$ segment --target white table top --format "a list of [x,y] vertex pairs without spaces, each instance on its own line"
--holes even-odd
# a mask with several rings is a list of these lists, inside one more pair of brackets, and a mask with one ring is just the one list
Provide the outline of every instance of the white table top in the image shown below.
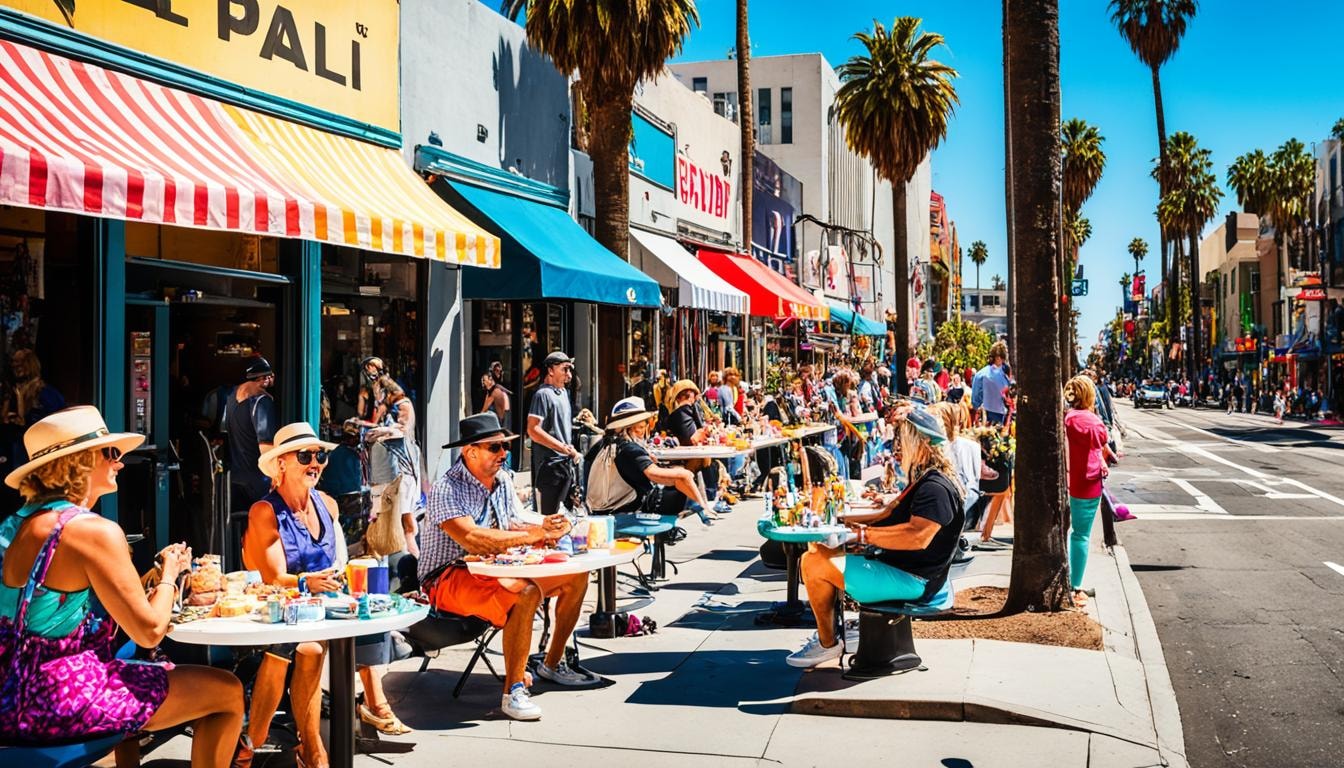
[[417,605],[411,609],[395,613],[389,612],[367,620],[351,619],[326,619],[316,622],[302,622],[294,625],[261,623],[249,617],[207,618],[172,626],[169,637],[179,642],[197,645],[243,646],[331,640],[376,634],[405,628],[425,618],[429,607]]
[[797,429],[794,433],[791,439],[796,439],[816,435],[835,430],[837,425],[821,423],[810,424]]
[[670,448],[656,447],[650,447],[649,452],[656,459],[662,461],[679,461],[695,459],[704,459],[727,458],[748,453],[750,450],[738,449],[731,445],[694,445],[690,446],[679,446]]
[[751,443],[751,448],[753,451],[785,444],[791,441],[792,438],[782,436],[772,437],[761,437],[753,439]]
[[857,416],[847,417],[850,422],[857,424],[874,422],[878,420],[880,414],[874,413],[865,413]]
[[617,552],[603,550],[576,555],[563,562],[528,565],[499,565],[492,563],[467,561],[466,565],[471,573],[476,575],[500,578],[539,578],[570,575],[621,565],[632,561],[643,553],[643,547],[636,546],[630,549]]

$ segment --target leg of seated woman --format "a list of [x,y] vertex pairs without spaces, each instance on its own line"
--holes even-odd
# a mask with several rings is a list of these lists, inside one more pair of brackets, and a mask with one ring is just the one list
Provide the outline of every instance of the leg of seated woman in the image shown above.
[[842,591],[845,585],[844,576],[832,558],[840,555],[839,551],[827,549],[816,545],[810,545],[808,551],[801,557],[802,580],[817,623],[818,638],[822,646],[829,648],[835,645],[836,641],[834,622],[834,603],[837,592]]
[[253,747],[260,747],[267,740],[271,723],[284,692],[285,679],[289,664],[289,660],[266,652],[258,669],[253,685],[249,713],[247,733]]
[[327,765],[327,754],[321,739],[320,726],[321,715],[320,704],[320,676],[326,653],[326,647],[323,643],[300,643],[295,653],[294,670],[290,685],[290,695],[294,710],[295,723],[298,731],[305,764],[310,768],[316,768]]
[[191,765],[220,768],[228,766],[238,743],[242,723],[243,697],[242,687],[238,679],[227,671],[195,665],[182,665],[168,671],[168,691],[166,699],[146,724],[146,730],[155,731],[188,722],[194,723]]

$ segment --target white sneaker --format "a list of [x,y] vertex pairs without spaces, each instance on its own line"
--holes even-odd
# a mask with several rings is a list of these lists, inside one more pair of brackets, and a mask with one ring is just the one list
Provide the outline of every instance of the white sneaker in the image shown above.
[[590,685],[594,682],[593,678],[569,667],[566,661],[562,659],[553,670],[543,662],[538,664],[536,670],[538,676],[546,680],[565,686],[583,686]]
[[539,720],[543,714],[541,708],[533,702],[527,689],[522,683],[515,683],[509,693],[503,694],[501,704],[501,711],[510,718],[522,721],[532,721]]
[[839,642],[830,647],[823,647],[817,637],[811,637],[803,648],[786,657],[786,664],[796,668],[811,668],[830,660],[839,659],[842,653],[842,648]]
[[[857,619],[850,619],[845,621],[844,626],[844,630],[845,644],[851,651],[858,646],[860,634],[859,627]],[[811,639],[815,641],[819,636],[814,632]]]

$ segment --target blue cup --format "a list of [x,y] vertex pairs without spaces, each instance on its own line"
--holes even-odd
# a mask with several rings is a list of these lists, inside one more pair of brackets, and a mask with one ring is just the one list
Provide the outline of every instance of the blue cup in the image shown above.
[[367,568],[367,589],[370,594],[386,595],[390,593],[389,568],[386,566],[371,566]]

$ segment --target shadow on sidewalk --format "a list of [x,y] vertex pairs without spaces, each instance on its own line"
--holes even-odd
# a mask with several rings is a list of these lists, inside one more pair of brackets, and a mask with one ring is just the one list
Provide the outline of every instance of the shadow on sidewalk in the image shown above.
[[665,673],[660,679],[644,682],[626,699],[627,703],[660,706],[679,706],[713,708],[734,708],[751,714],[776,715],[788,711],[789,702],[758,704],[791,697],[801,673],[787,666],[784,660],[790,651],[781,648],[754,650],[712,650],[687,653],[678,652],[620,653],[585,662],[585,667],[602,675],[643,675]]

